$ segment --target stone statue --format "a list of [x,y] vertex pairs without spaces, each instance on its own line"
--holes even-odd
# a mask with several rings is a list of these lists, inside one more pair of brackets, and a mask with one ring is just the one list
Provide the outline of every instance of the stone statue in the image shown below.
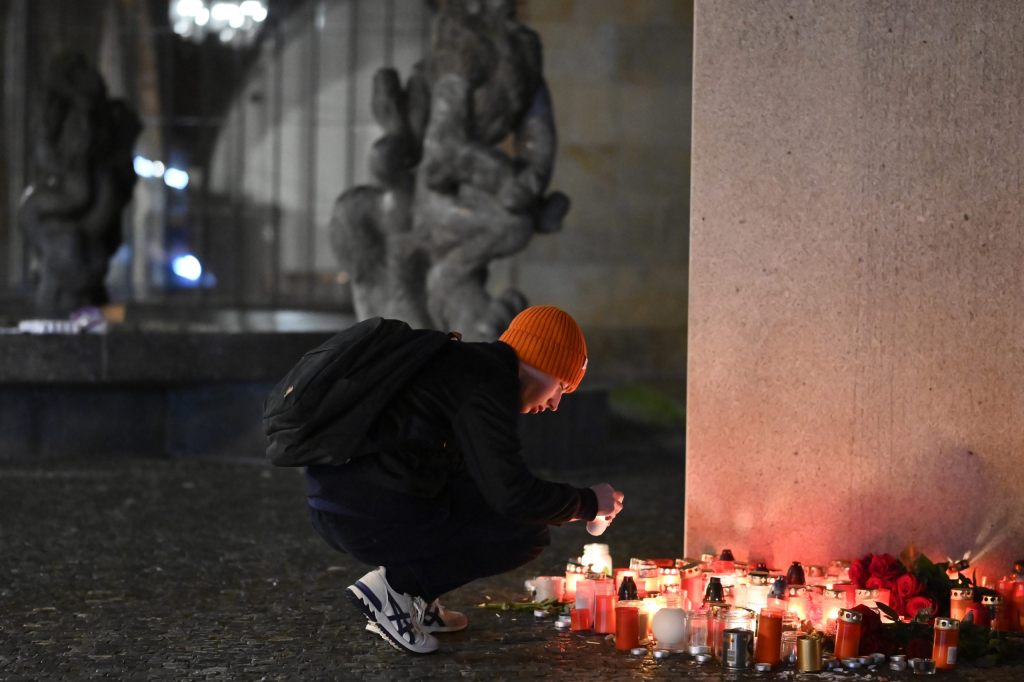
[[374,81],[373,114],[385,132],[371,150],[370,167],[378,185],[351,188],[339,197],[331,220],[332,243],[341,263],[351,270],[357,316],[361,318],[377,315],[402,318],[414,326],[461,331],[467,340],[493,340],[528,302],[513,288],[494,298],[486,290],[489,262],[522,251],[534,234],[559,230],[570,203],[560,192],[547,194],[557,143],[550,95],[542,75],[541,48],[537,35],[516,20],[514,0],[449,0],[443,3],[433,26],[431,54],[414,69],[404,89],[394,69],[379,70]]
[[142,127],[137,115],[121,100],[109,99],[101,76],[80,53],[63,53],[52,62],[46,82],[41,122],[33,140],[34,178],[24,193],[19,208],[19,223],[34,257],[37,277],[36,312],[46,315],[64,314],[86,305],[101,305],[109,301],[104,282],[110,258],[122,241],[122,211],[132,195],[136,177],[133,167],[133,147]]

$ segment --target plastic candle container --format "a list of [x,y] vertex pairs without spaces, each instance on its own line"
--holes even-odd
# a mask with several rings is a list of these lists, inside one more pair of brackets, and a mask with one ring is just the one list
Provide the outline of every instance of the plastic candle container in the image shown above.
[[572,631],[587,631],[591,629],[591,620],[590,618],[591,612],[589,608],[570,608],[570,622]]
[[858,656],[863,617],[861,613],[854,611],[843,609],[838,613],[835,642],[835,656],[839,659],[846,659]]
[[772,608],[765,608],[760,611],[758,620],[757,631],[754,653],[754,662],[759,663],[767,663],[773,666],[777,665],[781,659],[781,646],[783,611]]
[[595,606],[595,581],[588,579],[582,579],[577,582],[575,594],[575,607],[578,609],[584,609],[590,612],[590,623],[592,623]]
[[634,605],[625,605],[621,604],[615,608],[615,617],[616,649],[620,651],[628,651],[639,646],[640,639],[639,628],[639,619],[640,609]]
[[691,610],[697,610],[701,604],[705,590],[704,579],[704,575],[699,564],[693,562],[683,564],[680,568],[681,587],[685,594],[688,601],[688,608]]
[[973,590],[969,588],[952,588],[950,591],[950,617],[958,621],[963,621],[968,609],[973,601]]
[[933,642],[932,657],[937,669],[955,669],[957,660],[957,650],[959,638],[959,620],[951,618],[935,618]]
[[614,584],[610,581],[606,581],[610,584],[606,585],[600,584],[596,586],[597,591],[595,595],[594,618],[593,620],[595,633],[610,634],[615,632],[615,607],[616,597],[614,593]]

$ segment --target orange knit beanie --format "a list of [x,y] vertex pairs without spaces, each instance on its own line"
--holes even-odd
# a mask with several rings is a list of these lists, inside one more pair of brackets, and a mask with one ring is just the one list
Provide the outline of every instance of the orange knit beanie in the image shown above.
[[588,358],[586,344],[581,329],[569,314],[553,306],[533,306],[519,312],[499,339],[514,348],[520,361],[565,382],[567,394],[575,390],[586,372]]

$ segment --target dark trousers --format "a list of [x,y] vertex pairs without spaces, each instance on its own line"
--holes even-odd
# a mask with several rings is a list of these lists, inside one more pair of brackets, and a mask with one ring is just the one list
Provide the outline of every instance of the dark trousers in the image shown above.
[[368,485],[355,476],[344,492],[345,514],[331,513],[310,507],[312,526],[329,545],[367,564],[385,567],[388,581],[394,589],[430,600],[477,578],[500,574],[535,559],[550,542],[548,527],[514,521],[500,515],[489,506],[474,482],[468,477],[454,478],[438,497],[428,499],[407,495]]

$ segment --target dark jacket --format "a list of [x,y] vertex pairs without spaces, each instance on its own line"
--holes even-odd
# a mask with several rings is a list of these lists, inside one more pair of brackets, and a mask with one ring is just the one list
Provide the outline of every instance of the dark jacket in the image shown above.
[[[522,521],[558,524],[575,519],[591,520],[596,515],[597,501],[593,490],[537,479],[523,462],[518,434],[519,396],[518,363],[514,350],[503,343],[451,343],[446,344],[389,404],[369,428],[369,440],[375,452],[361,457],[373,459],[372,466],[362,461],[359,470],[368,485],[427,498],[439,496],[452,476],[470,475],[494,509],[505,516]],[[346,466],[317,464],[307,467],[310,506],[326,511],[345,512],[345,501],[336,493],[338,477],[352,475]]]

